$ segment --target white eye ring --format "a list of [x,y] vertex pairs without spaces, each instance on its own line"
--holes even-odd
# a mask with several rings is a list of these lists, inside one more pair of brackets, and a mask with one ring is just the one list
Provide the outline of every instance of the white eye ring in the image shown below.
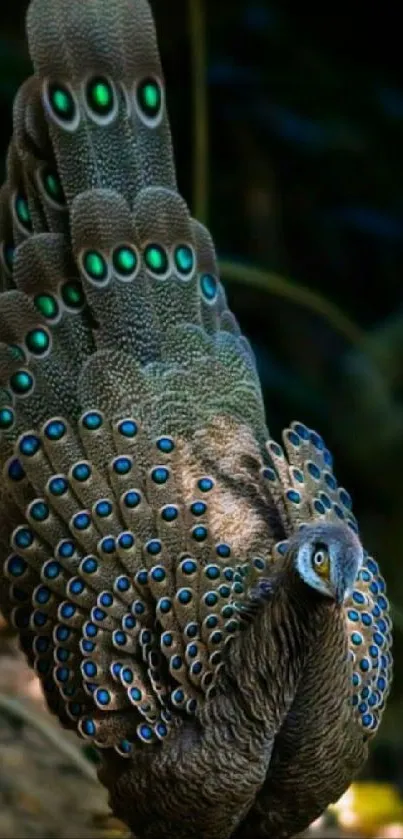
[[316,551],[313,558],[313,562],[316,566],[320,567],[325,563],[327,558],[326,554],[323,550],[320,550]]

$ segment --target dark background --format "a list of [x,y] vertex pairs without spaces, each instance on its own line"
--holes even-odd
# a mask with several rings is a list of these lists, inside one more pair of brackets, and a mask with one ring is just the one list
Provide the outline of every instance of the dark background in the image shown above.
[[[225,283],[232,306],[256,351],[273,436],[293,419],[301,419],[322,433],[333,453],[337,478],[351,491],[367,549],[381,561],[394,607],[396,675],[393,693],[368,772],[398,782],[403,788],[402,725],[403,661],[403,209],[403,84],[400,16],[397,3],[330,2],[322,5],[298,0],[207,0],[202,6],[206,25],[192,35],[206,46],[209,135],[208,222],[221,258],[245,265],[242,282],[226,270]],[[195,136],[193,118],[194,97],[189,6],[194,0],[153,0],[166,79],[180,190],[194,208]],[[0,163],[2,167],[11,130],[11,105],[18,86],[30,72],[24,36],[25,0],[2,4],[0,12]],[[317,293],[313,306],[299,303],[304,287]],[[273,273],[283,278],[287,296],[273,292]],[[260,286],[247,267],[253,265],[265,271]],[[339,309],[328,311],[329,302]]]

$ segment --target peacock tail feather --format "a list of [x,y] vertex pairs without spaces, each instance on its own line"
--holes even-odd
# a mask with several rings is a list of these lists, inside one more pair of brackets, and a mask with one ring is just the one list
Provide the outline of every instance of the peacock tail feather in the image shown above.
[[[0,588],[0,606],[19,634],[22,647],[41,680],[49,706],[62,722],[98,746],[128,756],[134,748],[164,740],[182,719],[194,718],[213,692],[233,638],[247,626],[250,595],[257,581],[284,553],[292,533],[313,521],[343,521],[357,533],[349,495],[335,482],[331,456],[318,435],[298,422],[284,432],[284,449],[269,439],[254,354],[228,307],[209,231],[193,219],[177,190],[163,80],[151,11],[146,0],[32,0],[26,22],[34,73],[17,94],[5,182],[0,197],[1,276],[0,315],[0,455],[3,468],[0,511],[0,536],[3,560]],[[378,727],[391,679],[391,624],[383,579],[375,561],[367,555],[345,609],[351,667],[351,700],[358,723],[370,737]]]

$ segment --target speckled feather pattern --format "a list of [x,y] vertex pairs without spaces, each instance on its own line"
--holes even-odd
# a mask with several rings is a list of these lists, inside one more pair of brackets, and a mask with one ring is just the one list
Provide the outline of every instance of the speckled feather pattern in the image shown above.
[[[153,20],[147,0],[32,0],[27,14],[27,34],[34,72],[16,95],[6,181],[0,192],[0,452],[3,475],[0,491],[0,606],[19,634],[22,649],[41,680],[48,705],[62,723],[99,748],[102,759],[101,779],[109,789],[113,808],[139,839],[210,839],[287,837],[304,828],[344,791],[365,760],[368,742],[379,726],[392,679],[391,624],[384,580],[374,559],[363,552],[348,493],[336,483],[331,456],[319,435],[297,422],[284,431],[282,446],[269,438],[254,356],[226,302],[210,233],[192,217],[177,190],[162,74]],[[326,566],[314,572],[315,559]]]

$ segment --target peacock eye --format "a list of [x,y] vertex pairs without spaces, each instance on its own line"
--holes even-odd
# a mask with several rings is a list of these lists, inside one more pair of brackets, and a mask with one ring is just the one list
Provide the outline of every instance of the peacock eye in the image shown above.
[[328,551],[325,546],[315,547],[312,557],[312,565],[316,573],[323,577],[329,578],[330,569],[330,560]]

